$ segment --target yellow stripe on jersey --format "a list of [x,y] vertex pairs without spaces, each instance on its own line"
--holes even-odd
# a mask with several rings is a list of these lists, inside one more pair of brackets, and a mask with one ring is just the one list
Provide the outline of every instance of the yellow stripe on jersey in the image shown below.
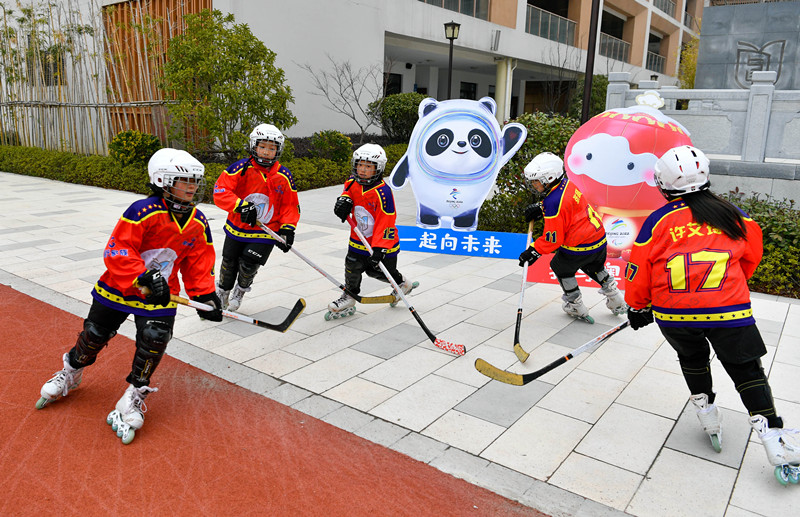
[[711,322],[728,321],[752,317],[752,309],[746,309],[746,310],[717,313],[693,314],[667,314],[653,310],[654,317],[663,321],[686,322]]

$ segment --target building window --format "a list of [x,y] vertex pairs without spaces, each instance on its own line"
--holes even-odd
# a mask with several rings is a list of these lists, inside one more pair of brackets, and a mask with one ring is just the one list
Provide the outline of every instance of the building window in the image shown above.
[[477,100],[477,83],[461,82],[460,85],[460,98],[462,99]]
[[496,94],[495,85],[489,85],[488,88],[488,96],[496,100]]
[[419,0],[419,1],[470,16],[484,20],[488,20],[488,14],[489,0]]
[[402,75],[394,73],[385,74],[385,89],[384,96],[402,93]]

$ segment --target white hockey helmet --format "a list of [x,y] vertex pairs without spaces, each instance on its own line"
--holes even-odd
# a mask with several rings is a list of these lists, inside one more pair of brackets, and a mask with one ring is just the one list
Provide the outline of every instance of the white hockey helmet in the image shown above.
[[524,171],[525,178],[529,181],[539,181],[542,185],[547,186],[562,178],[564,174],[563,162],[561,158],[550,152],[539,153],[529,164],[525,166]]
[[202,201],[205,189],[204,170],[204,165],[186,151],[169,148],[163,148],[154,153],[148,163],[148,172],[153,190],[157,193],[161,193],[168,204],[171,211],[178,213],[187,213],[198,203]]
[[683,194],[705,190],[710,187],[709,176],[710,161],[701,150],[689,145],[683,145],[669,150],[655,163],[655,179],[663,195],[668,198],[679,196]]
[[[352,172],[353,176],[359,184],[366,185],[371,185],[378,182],[382,178],[385,167],[388,160],[385,151],[380,145],[374,144],[364,144],[353,153],[352,164]],[[374,175],[368,178],[360,178],[357,172],[357,166],[359,161],[367,161],[375,164],[376,172]]]
[[[284,148],[285,137],[276,126],[269,124],[260,124],[253,129],[249,136],[249,152],[259,166],[270,167],[280,158]],[[278,147],[275,157],[271,159],[260,158],[255,150],[258,144],[261,140],[275,142]]]

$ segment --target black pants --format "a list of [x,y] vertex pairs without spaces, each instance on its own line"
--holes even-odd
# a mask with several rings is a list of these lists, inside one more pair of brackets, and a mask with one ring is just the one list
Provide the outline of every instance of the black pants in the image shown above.
[[237,282],[240,287],[246,288],[251,286],[258,270],[261,266],[265,265],[274,247],[272,243],[253,243],[239,241],[226,236],[223,249],[218,281],[220,288],[230,291]]
[[582,271],[599,284],[601,284],[603,279],[600,273],[605,271],[606,253],[605,247],[595,253],[582,255],[568,253],[560,249],[555,252],[550,264],[551,269],[557,278],[565,278],[574,277],[578,270]]
[[714,397],[710,364],[710,346],[713,349],[735,386],[745,407],[751,416],[759,414],[767,418],[770,427],[783,428],[782,419],[777,416],[770,387],[763,370],[760,359],[767,351],[756,325],[749,325],[744,327],[724,328],[660,327],[661,332],[677,353],[683,374],[692,395],[703,393],[709,395],[709,402],[714,402]]
[[[345,286],[354,294],[359,294],[362,278],[362,274],[365,273],[370,277],[388,283],[388,281],[379,267],[375,268],[371,265],[368,255],[363,255],[348,251],[345,261]],[[397,269],[397,254],[385,257],[382,262],[395,282],[399,285],[403,280],[403,276]]]

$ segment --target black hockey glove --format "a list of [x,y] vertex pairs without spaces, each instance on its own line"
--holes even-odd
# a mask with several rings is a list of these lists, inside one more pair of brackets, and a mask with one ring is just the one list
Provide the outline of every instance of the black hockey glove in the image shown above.
[[215,309],[211,311],[206,311],[199,309],[197,309],[198,316],[202,319],[206,319],[210,321],[221,322],[223,318],[221,306],[222,306],[221,301],[215,291],[209,293],[204,295],[193,296],[193,300],[205,304],[212,305]]
[[375,269],[379,269],[379,264],[383,261],[386,256],[387,252],[387,248],[374,247],[373,252],[369,259],[371,266]]
[[137,286],[146,288],[145,299],[149,304],[167,306],[170,302],[170,289],[167,281],[162,275],[160,270],[151,269],[142,274],[137,277]]
[[342,223],[346,221],[348,215],[352,212],[353,207],[353,203],[352,198],[345,196],[338,197],[334,207],[334,214],[341,219]]
[[526,222],[537,221],[544,217],[543,211],[543,207],[541,202],[537,203],[534,203],[527,206],[524,212],[524,216],[526,220]]
[[627,316],[631,327],[633,330],[637,330],[642,327],[646,326],[654,321],[654,317],[652,313],[652,308],[648,307],[641,309],[635,309],[628,307]]
[[252,226],[257,226],[258,219],[257,218],[257,206],[250,202],[245,201],[242,205],[238,207],[235,211],[240,213],[242,222],[245,224]]
[[293,244],[295,236],[295,231],[290,228],[282,228],[278,230],[277,234],[285,240],[285,245],[276,240],[276,246],[280,249],[285,253],[289,251]]
[[529,266],[534,264],[541,256],[541,254],[537,252],[533,246],[530,246],[520,254],[519,259],[519,267],[525,266],[526,262]]

